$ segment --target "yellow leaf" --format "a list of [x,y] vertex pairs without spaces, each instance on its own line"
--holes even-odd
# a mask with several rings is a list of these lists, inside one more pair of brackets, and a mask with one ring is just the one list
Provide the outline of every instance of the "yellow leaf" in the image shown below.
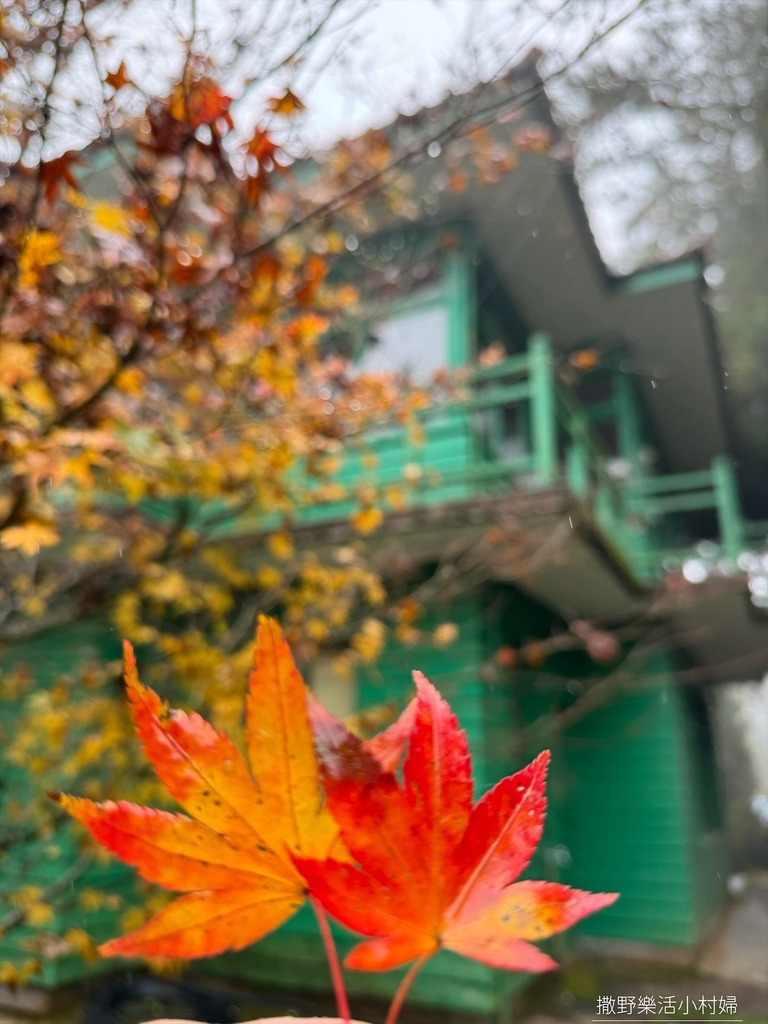
[[313,618],[306,623],[306,631],[308,636],[313,640],[317,642],[322,642],[328,637],[328,626],[319,619]]
[[93,202],[90,207],[89,218],[93,227],[109,233],[130,236],[132,233],[128,219],[124,210],[118,206],[105,202]]
[[368,535],[378,528],[383,519],[383,515],[379,509],[373,507],[369,507],[360,510],[351,516],[351,522],[354,528],[360,533],[364,535]]
[[100,910],[104,903],[105,894],[97,890],[91,889],[86,889],[78,896],[78,902],[82,909],[90,911]]
[[120,390],[137,398],[140,398],[143,392],[143,384],[144,376],[138,367],[132,367],[128,370],[124,370],[120,375],[115,383]]
[[36,555],[40,547],[56,546],[60,539],[59,535],[55,529],[37,521],[30,521],[22,525],[7,527],[0,535],[0,544],[9,549],[17,549],[28,555]]
[[293,556],[294,550],[292,539],[286,531],[280,531],[271,535],[267,543],[269,551],[277,558],[281,560],[286,560]]
[[85,210],[88,208],[88,200],[83,194],[68,186],[63,192],[63,196],[68,203],[78,209]]
[[133,907],[120,916],[120,925],[123,930],[128,931],[132,931],[141,927],[147,919],[148,915],[147,911],[137,907]]
[[258,571],[257,580],[259,586],[264,589],[269,589],[278,586],[282,583],[283,579],[282,575],[279,570],[271,566],[267,566]]
[[26,922],[33,927],[40,927],[49,923],[53,920],[54,914],[53,910],[49,905],[42,903],[34,903],[26,909],[25,916]]
[[287,89],[285,93],[280,97],[275,97],[270,99],[267,104],[268,108],[275,113],[282,116],[290,116],[304,109],[304,105],[290,89]]
[[21,386],[21,391],[26,405],[37,411],[45,413],[52,412],[55,408],[55,403],[48,388],[42,379],[38,377],[25,381]]
[[22,908],[29,908],[34,904],[40,902],[43,890],[40,886],[29,885],[22,888],[14,895],[14,902]]
[[385,491],[385,497],[390,506],[394,509],[401,510],[406,507],[407,503],[406,495],[401,488],[394,486],[388,486]]
[[441,647],[447,646],[454,642],[457,638],[459,633],[458,627],[452,623],[443,623],[434,630],[433,637],[433,641],[436,646]]
[[339,232],[333,231],[329,231],[325,233],[324,238],[329,252],[334,253],[339,253],[344,251],[345,245],[344,238]]
[[375,619],[369,618],[364,621],[360,631],[351,639],[352,646],[363,662],[372,662],[378,657],[384,645],[385,637],[385,629],[382,623]]
[[45,601],[39,594],[35,594],[27,599],[22,606],[25,614],[32,618],[41,616],[45,611],[47,606]]
[[92,962],[98,959],[98,955],[95,943],[84,929],[80,928],[72,928],[65,933],[64,939],[74,951],[78,952],[87,962]]
[[141,590],[144,594],[154,600],[162,602],[172,602],[181,600],[188,595],[188,584],[182,573],[177,568],[160,573],[153,578],[143,581]]
[[34,377],[37,371],[37,361],[38,353],[37,346],[27,343],[12,340],[0,339],[0,385],[12,386],[20,381],[26,381]]
[[135,505],[143,498],[147,490],[147,483],[144,479],[130,474],[126,473],[120,475],[119,483],[122,487],[130,504]]
[[30,959],[25,962],[20,968],[9,962],[0,963],[0,984],[11,987],[16,986],[23,986],[29,979],[29,978],[40,970],[40,965],[38,961]]
[[20,287],[24,289],[34,288],[37,284],[42,269],[59,261],[62,255],[59,246],[59,238],[54,232],[42,231],[33,228],[28,235],[19,260],[19,279]]

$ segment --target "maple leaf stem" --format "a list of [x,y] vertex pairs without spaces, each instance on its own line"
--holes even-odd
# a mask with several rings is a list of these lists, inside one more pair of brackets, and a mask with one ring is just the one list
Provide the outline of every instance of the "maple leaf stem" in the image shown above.
[[417,975],[433,954],[429,953],[421,957],[413,963],[399,985],[391,1004],[386,1019],[385,1024],[396,1024],[405,999]]
[[316,898],[310,897],[317,919],[319,928],[325,948],[334,989],[338,1014],[346,1024],[351,1020],[349,1004],[340,963],[328,920],[325,910]]

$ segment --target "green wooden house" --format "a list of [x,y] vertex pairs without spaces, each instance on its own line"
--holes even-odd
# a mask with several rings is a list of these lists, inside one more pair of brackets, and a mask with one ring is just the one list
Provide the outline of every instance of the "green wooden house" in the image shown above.
[[[596,952],[690,962],[724,904],[727,861],[706,695],[709,683],[752,677],[768,667],[765,621],[749,602],[743,552],[765,546],[766,523],[746,523],[740,512],[717,338],[708,303],[702,252],[620,278],[610,275],[599,256],[573,176],[549,155],[530,155],[499,181],[433,196],[419,224],[396,224],[368,239],[348,239],[351,255],[337,273],[356,282],[365,298],[365,321],[328,341],[367,369],[408,370],[417,381],[442,370],[469,368],[462,396],[426,411],[420,441],[400,427],[384,427],[360,449],[346,451],[339,478],[347,485],[412,483],[407,508],[391,511],[371,546],[396,577],[400,565],[420,566],[431,600],[420,634],[447,620],[460,628],[456,642],[442,649],[430,642],[390,645],[374,667],[345,682],[323,665],[315,666],[313,686],[342,713],[408,697],[412,667],[423,670],[452,702],[473,746],[478,793],[527,761],[545,744],[553,749],[549,815],[542,848],[531,872],[585,888],[619,890],[620,902],[586,922],[554,952],[580,947]],[[412,992],[415,1002],[503,1021],[520,981],[445,953],[428,965]],[[311,918],[301,913],[286,929],[249,951],[218,960],[216,972],[309,989],[327,985]],[[538,661],[536,644],[583,620],[611,625],[622,639],[621,668],[581,649],[557,649]],[[351,504],[308,509],[297,532],[303,544],[317,548],[355,537],[348,524]],[[350,982],[352,994],[391,994],[398,978],[358,974]],[[504,669],[510,650],[535,656]]]
[[[310,681],[334,709],[348,713],[408,698],[411,668],[422,669],[452,702],[473,748],[478,793],[549,745],[553,751],[548,824],[532,873],[593,890],[618,890],[622,898],[553,949],[558,956],[577,948],[690,959],[724,902],[727,864],[706,698],[706,684],[749,677],[768,667],[764,624],[748,600],[742,553],[764,543],[766,526],[742,518],[723,392],[725,383],[699,253],[621,278],[609,274],[600,258],[572,175],[562,161],[544,153],[528,153],[496,182],[431,193],[432,172],[419,222],[393,223],[370,238],[348,238],[349,255],[336,272],[357,282],[365,299],[366,317],[328,340],[369,368],[407,370],[423,380],[437,371],[467,369],[461,392],[424,412],[420,440],[399,426],[382,425],[364,444],[344,452],[340,481],[407,486],[407,506],[392,510],[368,545],[391,571],[394,589],[403,566],[428,596],[417,643],[391,643],[376,665],[345,681],[321,662]],[[255,948],[205,964],[208,973],[295,991],[328,991],[327,972],[311,915],[304,912]],[[522,981],[445,953],[429,964],[413,988],[413,1002],[491,1020],[506,1020],[511,993]],[[307,508],[295,531],[301,544],[316,547],[355,538],[349,522],[353,504]],[[350,977],[351,995],[384,996],[396,987],[397,975],[359,975]],[[114,635],[95,626],[87,640],[99,656],[111,652]],[[80,968],[65,959],[43,977],[48,986],[72,978]],[[430,631],[446,621],[459,627],[456,641],[441,648]],[[620,638],[620,651],[595,650],[608,629]],[[37,655],[41,675],[52,669],[52,646]],[[257,543],[245,523],[239,541],[245,550]],[[556,645],[568,627],[585,642]],[[505,85],[513,95],[530,87],[520,77]],[[549,116],[544,105],[532,114],[539,122]],[[408,120],[392,129],[408,133]]]

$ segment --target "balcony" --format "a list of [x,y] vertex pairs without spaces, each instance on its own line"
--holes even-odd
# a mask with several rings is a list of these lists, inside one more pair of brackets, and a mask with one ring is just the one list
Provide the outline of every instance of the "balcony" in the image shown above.
[[[530,339],[527,352],[473,371],[460,399],[434,405],[419,414],[421,438],[415,438],[401,426],[382,427],[356,448],[349,447],[336,479],[351,494],[366,481],[383,490],[408,482],[410,507],[420,507],[475,500],[490,495],[565,489],[583,513],[592,520],[605,542],[639,582],[649,583],[664,570],[680,567],[704,546],[708,556],[733,566],[744,549],[763,541],[768,524],[746,523],[741,516],[733,465],[726,455],[717,455],[709,467],[686,473],[658,474],[651,471],[638,438],[620,437],[621,456],[608,448],[592,420],[595,414],[559,376],[547,337],[539,333]],[[300,515],[300,523],[319,523],[347,516],[354,504],[313,505],[310,499]],[[617,424],[618,435],[632,433],[632,424]]]

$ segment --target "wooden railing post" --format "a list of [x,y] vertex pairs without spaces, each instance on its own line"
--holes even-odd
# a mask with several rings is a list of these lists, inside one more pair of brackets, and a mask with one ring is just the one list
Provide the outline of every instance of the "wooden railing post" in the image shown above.
[[712,471],[723,551],[726,557],[735,559],[744,549],[744,538],[735,473],[733,464],[727,456],[721,455],[713,460]]
[[572,417],[570,430],[571,440],[566,453],[567,479],[570,490],[576,495],[581,496],[587,494],[590,488],[589,465],[589,454],[587,444],[587,435],[589,428],[586,416],[582,411]]
[[530,339],[529,350],[531,385],[531,410],[533,454],[536,474],[541,485],[548,486],[554,483],[557,475],[557,434],[555,386],[555,377],[551,359],[551,345],[549,337],[542,333],[537,333]]

